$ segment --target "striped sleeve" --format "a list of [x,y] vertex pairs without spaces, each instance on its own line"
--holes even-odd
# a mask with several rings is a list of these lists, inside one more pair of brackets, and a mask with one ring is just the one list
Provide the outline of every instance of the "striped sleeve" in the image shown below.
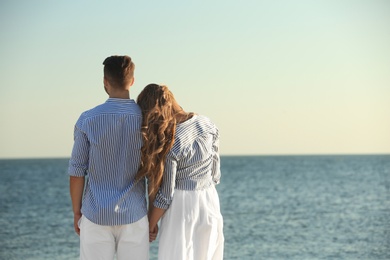
[[216,132],[213,137],[212,152],[213,150],[212,165],[212,171],[211,173],[213,182],[216,184],[219,184],[220,182],[221,173],[220,169],[220,165],[219,146],[219,132],[217,128],[216,127]]
[[153,203],[155,207],[163,209],[168,209],[172,201],[174,192],[176,175],[177,169],[177,161],[173,158],[168,155],[164,166],[164,173],[163,177],[162,184],[156,196],[154,203]]
[[74,144],[68,170],[69,175],[78,177],[82,177],[85,176],[88,168],[89,156],[89,149],[90,145],[87,137],[85,133],[81,131],[81,130],[76,123],[76,125],[74,129]]

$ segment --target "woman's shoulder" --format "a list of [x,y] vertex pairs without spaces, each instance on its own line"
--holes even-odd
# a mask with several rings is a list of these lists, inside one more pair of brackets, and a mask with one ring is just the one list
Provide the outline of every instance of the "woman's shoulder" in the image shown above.
[[202,115],[197,115],[197,120],[199,123],[199,124],[204,126],[208,128],[213,128],[211,129],[217,128],[215,124],[208,116]]
[[[216,134],[218,133],[218,129],[216,126],[209,117],[203,115],[195,114],[192,118],[182,123],[178,124],[178,126],[176,130],[176,138],[186,140],[187,142],[191,142],[195,139],[202,135],[207,134]],[[178,144],[180,143],[182,142],[178,142]]]

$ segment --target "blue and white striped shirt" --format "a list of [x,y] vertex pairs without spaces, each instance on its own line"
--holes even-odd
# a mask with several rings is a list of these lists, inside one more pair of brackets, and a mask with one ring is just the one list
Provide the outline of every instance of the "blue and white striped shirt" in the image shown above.
[[140,161],[142,142],[141,130],[142,116],[139,106],[132,99],[125,99],[109,98],[106,102],[92,109],[82,113],[75,126],[74,133],[74,144],[68,170],[69,175],[81,177],[87,176],[87,180],[83,198],[81,213],[91,221],[100,225],[122,225],[132,223],[139,220],[147,214],[147,209],[145,181],[140,181],[134,185],[134,179],[139,167]]
[[184,190],[195,190],[204,189],[212,185],[218,184],[220,180],[219,133],[217,128],[207,117],[198,115],[194,115],[191,119],[177,125],[174,144],[167,156],[165,163],[163,179],[162,184],[157,194],[153,206],[164,209],[168,209],[172,201],[175,189]]

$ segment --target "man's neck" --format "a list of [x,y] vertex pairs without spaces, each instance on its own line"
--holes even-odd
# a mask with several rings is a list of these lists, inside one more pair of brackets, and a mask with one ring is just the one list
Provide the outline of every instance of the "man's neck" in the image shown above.
[[127,91],[115,91],[109,94],[109,98],[127,99],[130,99],[130,92],[126,90]]

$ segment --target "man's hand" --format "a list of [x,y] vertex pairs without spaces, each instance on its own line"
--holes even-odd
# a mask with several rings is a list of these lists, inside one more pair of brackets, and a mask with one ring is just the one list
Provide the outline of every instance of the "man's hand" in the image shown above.
[[80,234],[80,230],[78,226],[78,223],[82,215],[81,212],[82,201],[84,185],[85,181],[85,177],[80,177],[70,176],[70,192],[72,203],[72,207],[74,215],[74,227],[75,231],[79,236]]
[[80,236],[80,233],[79,222],[82,216],[82,214],[80,213],[78,214],[74,214],[74,228],[76,233]]

